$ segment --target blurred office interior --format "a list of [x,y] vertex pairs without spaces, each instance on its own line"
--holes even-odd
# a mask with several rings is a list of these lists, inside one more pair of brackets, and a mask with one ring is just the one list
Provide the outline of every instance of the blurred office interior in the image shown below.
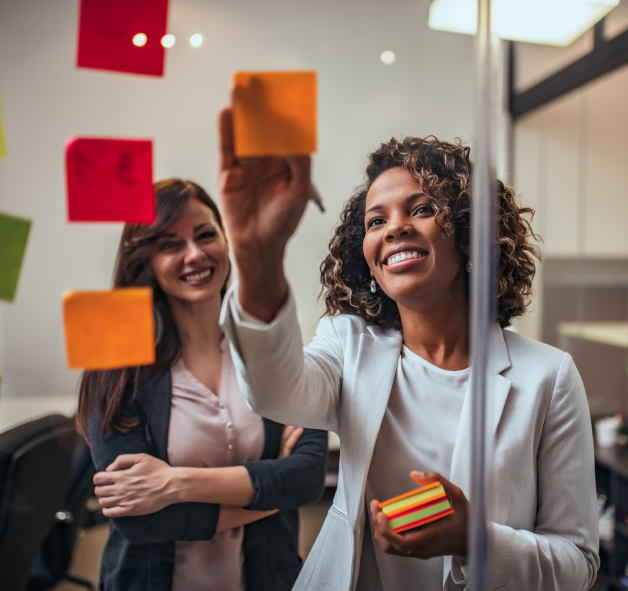
[[[14,428],[53,414],[52,424],[60,439],[76,410],[78,371],[66,368],[60,297],[66,289],[108,289],[122,224],[69,224],[66,219],[63,149],[67,136],[152,137],[155,142],[155,179],[178,177],[193,180],[215,195],[218,159],[216,116],[220,106],[228,103],[232,72],[239,70],[317,70],[318,76],[319,147],[314,159],[314,180],[328,210],[323,216],[311,206],[287,252],[287,273],[296,298],[304,343],[310,342],[324,308],[319,300],[319,269],[343,203],[361,182],[367,153],[392,136],[433,134],[446,140],[474,141],[474,37],[428,28],[429,0],[352,0],[307,2],[303,0],[170,0],[168,29],[178,41],[166,51],[165,76],[158,78],[76,68],[78,0],[0,0],[0,93],[8,157],[0,160],[0,211],[33,220],[15,302],[0,302],[0,438]],[[571,353],[583,378],[593,422],[617,416],[616,437],[595,449],[601,534],[599,589],[628,589],[628,446],[621,416],[628,413],[628,84],[628,0],[624,0],[567,47],[503,40],[498,175],[516,190],[522,203],[536,210],[533,225],[543,257],[536,276],[534,301],[529,312],[511,329]],[[87,483],[79,494],[81,520],[72,536],[72,559],[66,573],[97,586],[99,562],[108,526]],[[300,554],[305,559],[335,494],[341,441],[332,433],[326,491],[320,502],[301,509]],[[53,588],[60,590],[76,589],[76,581],[65,580]],[[1,462],[11,463],[8,440]],[[195,33],[203,36],[197,47],[188,41]],[[0,554],[9,550],[0,530]],[[0,493],[9,472],[0,473]]]

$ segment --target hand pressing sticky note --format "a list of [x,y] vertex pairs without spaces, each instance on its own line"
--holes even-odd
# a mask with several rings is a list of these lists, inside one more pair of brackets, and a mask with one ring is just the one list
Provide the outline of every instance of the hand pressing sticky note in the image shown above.
[[233,107],[233,115],[235,154],[239,157],[299,155],[311,154],[317,150],[316,73],[311,71],[301,72],[240,72],[234,74]]
[[80,368],[92,370],[102,370],[153,364],[155,360],[153,305],[152,289],[148,288],[125,288],[108,291],[66,292],[63,297],[63,310],[68,364],[69,368]]
[[80,7],[77,61],[78,67],[92,68],[147,75],[162,76],[164,65],[164,48],[161,43],[161,39],[166,33],[168,5],[168,0],[81,0]]
[[14,300],[21,268],[31,224],[29,220],[0,213],[0,299],[11,302]]
[[102,222],[151,223],[155,220],[155,198],[152,177],[152,140],[140,140],[89,138],[69,138],[66,143],[66,170],[68,201],[68,217],[70,221],[81,222],[97,221]]

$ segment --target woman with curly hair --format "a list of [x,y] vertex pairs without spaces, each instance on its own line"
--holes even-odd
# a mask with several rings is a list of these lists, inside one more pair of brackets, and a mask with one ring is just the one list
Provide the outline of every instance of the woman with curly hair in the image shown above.
[[[258,414],[286,423],[334,431],[341,437],[341,460],[338,489],[324,526],[293,589],[350,591],[457,590],[467,587],[467,525],[469,516],[471,411],[468,390],[470,372],[468,278],[474,271],[469,239],[472,167],[469,147],[432,138],[391,139],[369,155],[365,184],[346,204],[320,272],[327,311],[312,342],[303,348],[294,303],[282,266],[286,244],[296,228],[312,193],[309,157],[236,159],[233,152],[231,111],[220,113],[222,162],[219,182],[223,211],[240,277],[225,298],[221,321],[229,338],[244,395]],[[592,586],[599,565],[593,446],[588,407],[582,382],[569,354],[504,330],[529,304],[537,254],[529,221],[533,211],[519,206],[511,189],[498,182],[496,321],[491,332],[488,397],[493,410],[487,433],[494,441],[494,495],[490,520],[492,589],[584,591]],[[412,483],[442,482],[454,509],[453,514],[416,529],[394,534],[377,502],[407,491]]]

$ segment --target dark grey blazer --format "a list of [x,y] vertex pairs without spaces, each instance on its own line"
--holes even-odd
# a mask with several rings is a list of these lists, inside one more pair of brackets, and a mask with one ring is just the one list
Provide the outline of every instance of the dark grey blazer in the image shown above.
[[[307,428],[289,457],[278,459],[282,425],[263,418],[265,435],[262,460],[245,464],[258,497],[248,509],[255,510],[281,509],[275,515],[247,525],[244,532],[245,577],[246,591],[287,591],[291,589],[301,569],[301,560],[297,553],[298,519],[297,507],[319,500],[324,488],[327,453],[327,432]],[[214,536],[219,516],[219,505],[206,503],[179,503],[145,516],[111,519],[109,535],[102,559],[99,589],[106,591],[171,591],[174,566],[175,541],[209,540]],[[125,435],[111,430],[102,438],[102,423],[95,410],[90,414],[89,437],[92,456],[97,469],[102,472],[119,454],[146,453],[166,461],[171,399],[171,377],[169,372],[139,390],[126,407],[126,414],[138,418],[138,424]]]

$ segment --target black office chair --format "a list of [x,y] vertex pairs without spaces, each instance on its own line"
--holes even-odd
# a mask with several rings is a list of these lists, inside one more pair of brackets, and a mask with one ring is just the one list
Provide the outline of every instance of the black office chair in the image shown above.
[[56,522],[55,516],[66,498],[73,453],[77,436],[74,421],[62,415],[52,415],[19,426],[0,434],[0,577],[2,591],[25,591],[30,569],[44,540]]
[[44,591],[50,589],[63,580],[73,583],[93,591],[93,585],[87,580],[68,574],[69,569],[79,528],[86,528],[103,521],[101,508],[94,495],[93,477],[96,470],[91,458],[89,448],[83,437],[79,436],[77,440],[70,473],[68,495],[56,514],[57,522],[43,544],[31,569],[26,591]]

